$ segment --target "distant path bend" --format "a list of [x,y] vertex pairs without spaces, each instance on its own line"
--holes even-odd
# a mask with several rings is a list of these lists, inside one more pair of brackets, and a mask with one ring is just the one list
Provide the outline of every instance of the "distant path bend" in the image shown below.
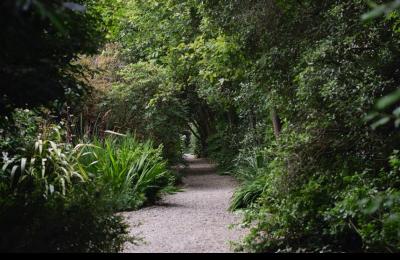
[[[228,228],[231,224],[236,224],[241,221],[241,217],[227,211],[230,199],[237,183],[231,176],[225,176],[217,175],[214,165],[208,163],[206,159],[197,159],[192,156],[185,156],[189,166],[184,170],[183,184],[184,191],[176,194],[166,196],[159,204],[136,211],[123,213],[125,218],[132,227],[131,234],[143,238],[146,244],[134,245],[127,245],[124,252],[135,252],[140,253],[149,252],[153,253],[162,252],[189,252],[193,253],[208,252],[232,252],[228,241],[239,241],[245,233],[243,229],[236,227],[232,230]],[[140,222],[141,226],[135,226]]]

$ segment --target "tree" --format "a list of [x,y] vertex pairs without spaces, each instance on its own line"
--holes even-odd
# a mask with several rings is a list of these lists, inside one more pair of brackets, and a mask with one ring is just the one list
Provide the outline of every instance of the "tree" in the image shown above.
[[92,7],[94,2],[90,0],[77,1],[77,3],[65,2],[61,0],[43,1],[5,0],[0,3],[1,12],[0,23],[2,29],[0,33],[1,40],[0,47],[0,109],[1,114],[8,114],[16,107],[22,108],[37,107],[43,105],[49,107],[59,104],[68,99],[75,100],[84,94],[88,89],[84,82],[76,77],[82,72],[83,68],[73,62],[82,54],[94,54],[104,41],[104,35],[100,28],[101,21]]

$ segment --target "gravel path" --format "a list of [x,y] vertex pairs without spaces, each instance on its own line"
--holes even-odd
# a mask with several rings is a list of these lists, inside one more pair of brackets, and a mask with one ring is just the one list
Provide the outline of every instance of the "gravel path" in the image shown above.
[[184,191],[166,197],[157,205],[136,211],[122,213],[132,227],[131,234],[143,238],[145,242],[138,245],[127,245],[124,251],[141,253],[148,252],[154,253],[159,252],[188,252],[193,253],[208,252],[212,253],[225,252],[232,252],[229,241],[238,241],[245,234],[244,230],[237,227],[233,229],[228,228],[230,224],[240,223],[241,217],[227,211],[231,196],[237,183],[232,177],[217,175],[214,166],[210,164],[204,159],[196,159],[191,156],[186,156],[189,166],[184,172],[183,185]]

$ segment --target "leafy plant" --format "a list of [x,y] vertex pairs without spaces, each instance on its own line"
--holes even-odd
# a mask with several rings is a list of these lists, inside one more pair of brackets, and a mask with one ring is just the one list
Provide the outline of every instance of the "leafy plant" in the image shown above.
[[53,126],[42,130],[44,130],[30,149],[28,144],[25,151],[15,154],[9,158],[7,153],[3,152],[0,174],[0,249],[4,252],[118,252],[122,250],[125,243],[134,240],[128,233],[128,226],[124,223],[122,218],[114,215],[114,211],[108,206],[107,193],[99,189],[100,185],[95,178],[86,172],[78,160],[85,156],[83,152],[87,144],[80,144],[74,147],[70,144],[64,143],[65,133],[60,126]]
[[34,148],[30,156],[25,157],[18,155],[9,158],[7,152],[3,152],[1,173],[3,178],[9,178],[10,189],[17,193],[24,192],[32,188],[33,182],[37,188],[41,188],[45,197],[55,192],[65,195],[69,187],[75,182],[83,182],[89,178],[79,165],[78,160],[82,153],[83,143],[73,147],[65,143],[61,143],[61,126],[53,126],[49,132],[38,138],[34,144]]
[[167,169],[166,162],[161,158],[162,146],[154,150],[152,142],[141,143],[133,136],[129,134],[121,136],[116,136],[113,134],[106,137],[105,140],[94,140],[92,146],[85,147],[85,151],[86,157],[82,157],[80,161],[86,171],[90,173],[100,180],[104,189],[111,191],[110,196],[110,202],[118,210],[124,210],[133,208],[137,208],[145,204],[156,201],[161,194],[176,191],[173,187],[175,180],[174,174]]

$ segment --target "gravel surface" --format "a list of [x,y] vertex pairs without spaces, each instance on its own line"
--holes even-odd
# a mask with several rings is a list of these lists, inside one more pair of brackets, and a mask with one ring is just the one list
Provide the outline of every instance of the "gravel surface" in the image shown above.
[[208,252],[213,253],[232,252],[229,241],[238,241],[247,233],[238,227],[230,230],[229,225],[240,223],[241,217],[227,211],[231,196],[237,183],[232,177],[217,175],[214,166],[210,164],[204,159],[197,159],[191,156],[185,156],[190,166],[184,170],[183,187],[184,191],[166,197],[157,205],[149,207],[136,211],[122,213],[132,227],[131,234],[144,239],[144,243],[137,245],[127,244],[124,252],[150,253],[165,252],[188,252],[193,253]]

